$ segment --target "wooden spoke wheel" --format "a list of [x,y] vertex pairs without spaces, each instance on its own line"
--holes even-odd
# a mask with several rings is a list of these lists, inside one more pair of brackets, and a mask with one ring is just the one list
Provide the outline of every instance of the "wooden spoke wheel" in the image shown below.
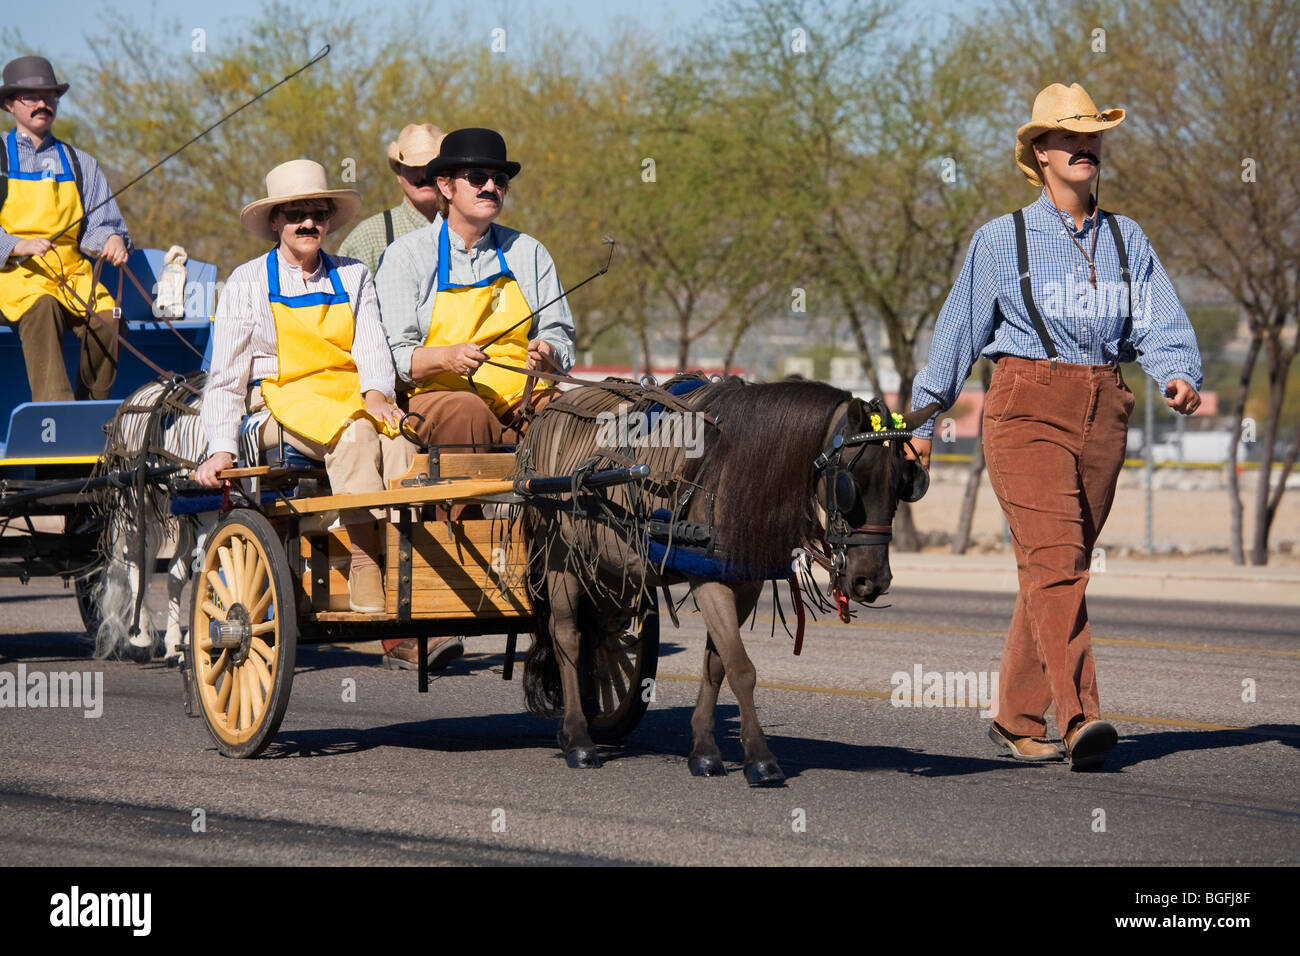
[[[632,732],[640,722],[654,694],[654,681],[657,670],[659,643],[658,597],[651,593],[644,596],[633,617],[607,622],[604,634],[584,635],[583,654],[594,654],[594,677],[581,679],[583,703],[592,739],[598,743],[615,743]],[[585,666],[579,673],[587,673]]]
[[268,521],[257,512],[241,509],[232,512],[208,538],[201,569],[195,579],[192,629],[186,651],[197,702],[220,753],[230,757],[254,757],[268,745],[281,724],[290,695],[296,654],[297,626],[292,579],[282,545]]

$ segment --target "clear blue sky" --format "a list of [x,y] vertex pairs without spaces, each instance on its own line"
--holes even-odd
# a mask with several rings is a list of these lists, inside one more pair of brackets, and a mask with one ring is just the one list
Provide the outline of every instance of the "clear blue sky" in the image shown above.
[[[103,12],[107,7],[129,18],[143,33],[155,28],[154,23],[182,26],[187,53],[189,31],[198,26],[206,31],[210,48],[240,33],[242,25],[260,18],[269,4],[264,0],[187,0],[57,0],[53,3],[12,3],[4,14],[5,52],[12,51],[13,29],[18,31],[25,43],[52,59],[58,72],[62,63],[71,64],[88,56],[87,37],[103,30]],[[511,26],[510,42],[526,42],[529,22],[557,22],[582,29],[600,39],[623,20],[666,34],[666,40],[704,25],[716,0],[433,0],[433,13],[441,23],[459,25],[467,37],[487,37],[493,27],[503,23]],[[924,22],[932,15],[941,18],[981,5],[982,0],[915,0],[904,5]],[[376,11],[376,29],[402,22],[411,2],[364,2],[343,4],[347,12]],[[329,14],[330,0],[290,3],[304,23]]]

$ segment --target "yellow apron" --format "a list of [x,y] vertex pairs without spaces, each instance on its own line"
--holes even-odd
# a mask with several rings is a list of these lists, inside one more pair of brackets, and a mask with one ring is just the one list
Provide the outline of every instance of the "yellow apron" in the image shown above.
[[[44,295],[53,296],[77,316],[86,310],[58,281],[60,274],[81,300],[98,312],[114,309],[114,301],[106,289],[95,282],[92,301],[92,263],[82,256],[79,247],[80,228],[67,228],[43,257],[29,256],[21,264],[11,258],[0,269],[0,311],[9,322],[16,322]],[[56,141],[54,148],[62,169],[28,173],[19,171],[16,130],[11,130],[6,138],[9,175],[8,194],[0,213],[0,227],[19,240],[51,236],[81,220],[84,210],[64,144]]]
[[[457,286],[449,281],[450,250],[447,224],[444,218],[439,236],[438,283],[428,332],[423,344],[430,347],[472,342],[482,348],[499,334],[529,316],[532,312],[506,262],[494,227],[490,227],[501,272],[471,285]],[[412,394],[435,390],[476,391],[498,417],[504,416],[522,398],[527,376],[484,363],[473,375],[473,385],[464,377],[451,372],[439,373],[412,390]],[[531,323],[523,323],[490,345],[489,360],[519,367],[525,367]],[[538,381],[534,394],[553,386]]]
[[[322,251],[321,256],[334,290],[288,297],[280,294],[278,251],[273,248],[266,258],[269,302],[276,332],[278,371],[275,380],[262,380],[262,396],[275,419],[286,428],[319,444],[331,445],[351,420],[367,414],[360,390],[360,376],[351,353],[355,330],[355,317],[334,263]],[[379,431],[395,436],[394,429],[371,418]]]

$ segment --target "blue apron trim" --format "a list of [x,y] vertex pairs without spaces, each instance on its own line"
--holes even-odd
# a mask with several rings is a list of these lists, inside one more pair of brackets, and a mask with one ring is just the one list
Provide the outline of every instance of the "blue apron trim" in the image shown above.
[[335,265],[323,251],[320,253],[322,262],[326,268],[333,287],[333,294],[321,292],[308,293],[295,296],[281,295],[277,260],[278,254],[276,249],[271,249],[266,258],[268,289],[270,302],[283,304],[292,308],[348,303],[349,299]]
[[494,224],[489,225],[489,232],[492,238],[495,252],[501,269],[497,274],[467,285],[453,285],[449,279],[449,271],[450,249],[447,220],[443,219],[439,234],[438,247],[438,259],[437,292],[461,288],[473,288],[489,286],[502,277],[514,279],[513,273],[509,268],[500,246],[499,237]]
[[58,182],[71,182],[75,181],[63,144],[57,140],[53,142],[60,161],[62,172],[50,177],[45,171],[29,172],[20,171],[17,148],[16,128],[10,130],[6,138],[6,147],[8,155],[9,178],[17,180],[38,181],[49,179]]

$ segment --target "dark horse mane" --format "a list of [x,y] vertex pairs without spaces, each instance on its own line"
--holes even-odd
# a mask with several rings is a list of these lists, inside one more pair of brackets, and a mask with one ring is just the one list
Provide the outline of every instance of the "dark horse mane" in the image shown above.
[[713,520],[716,545],[737,570],[762,577],[790,566],[791,552],[811,531],[813,516],[811,509],[814,481],[812,462],[823,449],[823,441],[836,408],[852,398],[850,393],[819,382],[797,381],[751,384],[734,377],[705,390],[695,407],[716,417],[719,426],[711,448],[707,449],[692,480],[714,496]]

